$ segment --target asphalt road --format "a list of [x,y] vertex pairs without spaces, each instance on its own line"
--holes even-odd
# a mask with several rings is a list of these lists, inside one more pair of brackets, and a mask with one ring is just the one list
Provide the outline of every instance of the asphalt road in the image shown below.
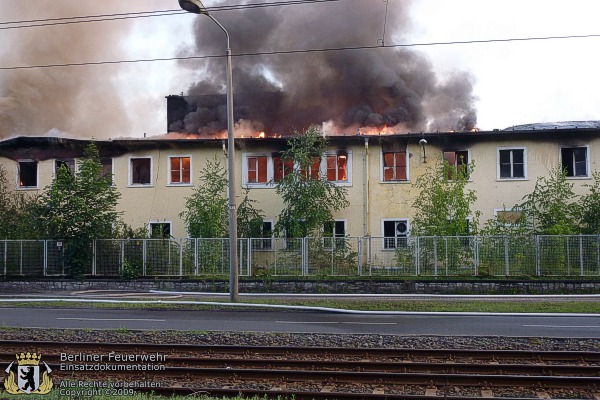
[[301,311],[205,311],[134,310],[23,308],[0,308],[0,326],[23,327],[44,329],[48,328],[111,329],[121,328],[151,330],[184,330],[235,331],[358,334],[431,335],[498,336],[561,337],[600,338],[600,316],[554,316],[446,315],[415,314],[407,315],[357,315],[323,312]]

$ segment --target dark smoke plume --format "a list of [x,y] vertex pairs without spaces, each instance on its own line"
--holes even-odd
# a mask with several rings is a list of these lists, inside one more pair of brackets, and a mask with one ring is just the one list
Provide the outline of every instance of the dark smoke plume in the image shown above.
[[[118,83],[115,79],[122,66],[101,65],[80,67],[20,69],[0,71],[0,138],[15,135],[37,135],[56,130],[79,136],[128,135],[130,119],[118,96]],[[102,61],[126,58],[122,46],[133,23],[113,22],[99,22],[82,24],[3,30],[0,36],[0,53],[3,66],[60,64],[87,61]],[[1,21],[27,20],[124,12],[133,7],[117,0],[87,1],[57,0],[3,0]],[[137,2],[138,9],[144,4]]]
[[[385,126],[406,130],[462,130],[472,128],[476,122],[472,78],[469,73],[459,72],[442,81],[437,78],[428,60],[416,50],[401,48],[376,48],[378,49],[316,52],[297,54],[234,57],[235,116],[255,130],[286,134],[291,128],[301,129],[309,125],[327,123],[337,133],[355,132],[358,127],[381,128]],[[376,45],[382,37],[385,8],[385,2],[370,0],[343,0],[338,2],[222,12],[214,12],[215,17],[229,30],[233,54],[304,49],[314,49]],[[219,104],[206,104],[200,99],[185,118],[170,126],[170,130],[202,133],[227,129],[223,97]],[[205,16],[199,16],[194,23],[195,46],[185,54],[223,54],[225,45],[224,33]],[[189,87],[185,93],[191,97],[225,92],[225,61],[221,58],[208,61],[203,65],[203,79]],[[388,6],[386,44],[402,41],[403,29],[408,26],[408,1],[391,0]],[[272,104],[256,112],[256,104]],[[206,1],[208,7],[221,4]],[[273,104],[273,96],[279,96],[279,100]],[[240,96],[250,103],[238,101]]]

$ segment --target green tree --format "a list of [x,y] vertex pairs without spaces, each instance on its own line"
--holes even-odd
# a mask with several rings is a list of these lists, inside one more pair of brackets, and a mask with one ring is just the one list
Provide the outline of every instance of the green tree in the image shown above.
[[[213,160],[209,160],[200,175],[200,184],[190,197],[186,198],[186,209],[179,215],[186,223],[190,237],[197,238],[223,238],[229,236],[229,210],[227,194],[228,183],[227,172],[216,156]],[[255,237],[259,235],[263,219],[262,211],[254,207],[257,202],[249,197],[249,190],[246,190],[237,210],[237,235],[242,238]]]
[[519,209],[523,210],[525,216],[530,227],[530,233],[546,235],[568,235],[577,234],[579,231],[578,223],[579,207],[576,201],[576,196],[573,190],[573,184],[568,182],[566,178],[566,171],[559,167],[551,169],[549,177],[539,177],[536,182],[533,192],[523,197],[524,202],[516,206]]
[[287,141],[287,148],[282,154],[282,163],[294,162],[294,167],[292,171],[286,171],[285,175],[276,185],[276,193],[282,197],[284,207],[276,222],[275,229],[279,234],[285,231],[288,237],[319,236],[325,223],[333,221],[333,212],[341,210],[349,205],[347,198],[347,190],[329,181],[319,173],[317,167],[327,147],[327,142],[316,127],[311,127],[304,132],[297,132]]
[[600,234],[600,172],[597,171],[593,173],[594,184],[582,185],[589,190],[586,194],[582,195],[579,201],[579,214],[578,216],[581,233],[586,234]]
[[40,234],[37,224],[34,219],[34,211],[37,205],[38,196],[17,192],[10,187],[4,167],[0,164],[0,239],[35,239],[39,238]]
[[262,228],[264,216],[261,210],[255,207],[257,201],[249,197],[250,191],[246,188],[243,199],[238,206],[237,211],[237,233],[239,238],[257,238],[262,236]]
[[206,165],[200,174],[200,184],[194,189],[193,194],[185,199],[186,210],[180,213],[180,217],[184,220],[188,228],[188,233],[191,238],[222,238],[228,236],[228,201],[226,195],[227,184],[228,180],[226,171],[221,164],[220,160],[215,156],[213,160],[208,160]]
[[480,211],[471,211],[477,197],[475,191],[466,188],[469,180],[469,175],[474,171],[474,163],[464,167],[457,168],[449,165],[447,161],[444,162],[428,168],[424,174],[418,177],[415,183],[415,188],[420,189],[420,193],[412,204],[415,209],[415,215],[411,229],[412,234],[423,236],[449,236],[477,234]]
[[112,238],[120,213],[116,209],[120,194],[112,183],[111,177],[103,175],[98,149],[92,142],[84,150],[84,156],[80,162],[78,170],[72,173],[64,166],[60,167],[52,184],[47,187],[41,197],[38,218],[48,238],[66,240],[68,245],[66,257],[74,275],[82,275],[91,264],[91,243],[93,239],[102,238]]

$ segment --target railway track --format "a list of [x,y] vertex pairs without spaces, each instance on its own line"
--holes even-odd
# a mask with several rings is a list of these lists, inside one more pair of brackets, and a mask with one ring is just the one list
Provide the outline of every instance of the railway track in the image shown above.
[[[82,342],[27,342],[27,351],[42,354],[44,360],[55,372],[56,385],[75,376],[80,380],[97,381],[132,382],[136,380],[159,383],[156,387],[135,389],[167,395],[177,394],[210,393],[216,396],[236,395],[240,393],[266,395],[270,397],[288,395],[298,399],[401,399],[427,399],[450,398],[454,399],[527,398],[556,398],[554,394],[567,389],[574,398],[600,400],[600,352],[487,350],[444,349],[446,350],[363,348],[271,347],[241,347],[229,346],[114,343],[109,344]],[[23,342],[11,341],[0,341],[0,360],[12,361],[17,353],[23,352]],[[161,368],[150,368],[142,371],[118,367],[149,362],[138,355],[155,355],[151,364]],[[74,366],[99,364],[113,366],[107,370],[68,369]]]

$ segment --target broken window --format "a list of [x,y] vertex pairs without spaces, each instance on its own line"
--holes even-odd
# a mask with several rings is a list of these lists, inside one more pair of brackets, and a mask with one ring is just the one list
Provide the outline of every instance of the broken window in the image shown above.
[[102,176],[104,177],[108,177],[110,178],[110,182],[113,183],[113,162],[112,158],[101,158],[100,160],[102,167]]
[[159,239],[167,239],[171,237],[171,222],[149,222],[149,228],[150,238]]
[[18,180],[19,188],[38,188],[38,161],[26,160],[28,161],[18,161]]
[[130,158],[130,185],[151,185],[151,170],[152,160],[148,156],[143,158]]
[[56,160],[55,161],[55,174],[57,174],[59,169],[62,167],[66,168],[67,172],[71,175],[74,175],[75,171],[75,160],[73,159],[58,159]]
[[447,172],[448,172],[448,180],[455,180],[459,172],[464,174],[468,178],[469,155],[468,151],[451,151],[447,152],[444,152],[444,161],[448,163],[449,168]]
[[565,172],[567,177],[588,177],[587,159],[588,161],[587,151],[587,147],[574,147],[572,148],[561,148],[561,159],[562,167]]

